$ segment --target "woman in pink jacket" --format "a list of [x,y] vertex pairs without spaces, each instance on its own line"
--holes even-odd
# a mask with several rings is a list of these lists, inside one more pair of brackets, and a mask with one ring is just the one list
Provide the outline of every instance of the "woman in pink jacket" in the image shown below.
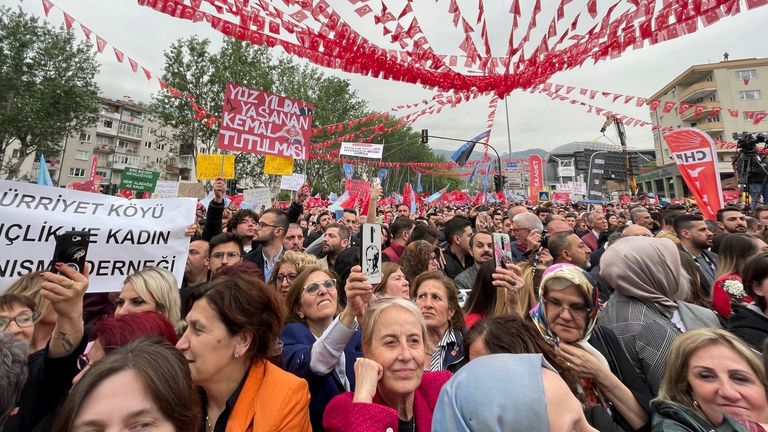
[[356,386],[355,391],[341,394],[330,401],[325,411],[323,424],[326,431],[354,431],[358,432],[375,431],[431,431],[433,413],[441,388],[452,374],[446,371],[434,372],[425,372],[429,358],[429,339],[425,322],[418,308],[410,300],[386,297],[373,302],[366,311],[362,334],[362,345],[364,358],[359,358],[355,364]]

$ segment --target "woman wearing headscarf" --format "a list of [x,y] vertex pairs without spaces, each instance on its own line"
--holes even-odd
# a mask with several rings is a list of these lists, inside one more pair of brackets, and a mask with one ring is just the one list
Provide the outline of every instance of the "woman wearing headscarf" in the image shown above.
[[421,274],[428,271],[438,270],[440,268],[439,263],[440,253],[439,248],[424,240],[417,240],[407,245],[398,263],[402,268],[405,275],[410,285],[414,284],[416,278]]
[[539,291],[539,303],[530,311],[531,318],[542,336],[552,345],[558,348],[568,367],[573,369],[579,378],[578,390],[582,397],[591,424],[600,431],[623,430],[639,430],[648,424],[652,394],[647,384],[632,366],[615,334],[608,329],[596,326],[600,310],[599,291],[593,278],[589,273],[577,266],[569,264],[555,264],[544,272]]
[[664,370],[664,362],[672,341],[685,331],[700,328],[720,328],[719,320],[711,310],[678,300],[687,296],[690,285],[684,279],[678,250],[671,240],[640,237],[627,237],[617,241],[608,248],[601,259],[600,277],[616,290],[607,303],[599,319],[599,324],[612,330],[616,335],[633,365],[649,384],[653,393],[658,393]]
[[[578,402],[565,383],[540,354],[495,354],[483,356],[472,361],[456,374],[442,389],[435,408],[432,430],[445,431],[483,431],[574,432],[596,431],[587,422]],[[504,397],[487,397],[500,394]]]

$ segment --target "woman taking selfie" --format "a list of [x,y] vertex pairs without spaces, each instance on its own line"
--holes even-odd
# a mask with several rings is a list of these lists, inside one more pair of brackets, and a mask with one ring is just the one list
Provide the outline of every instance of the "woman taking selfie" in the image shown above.
[[740,340],[726,331],[711,329],[701,329],[688,332],[678,337],[672,344],[667,358],[666,367],[658,399],[652,404],[656,413],[653,420],[653,432],[704,431],[758,431],[768,427],[768,401],[766,397],[765,373],[760,359]]
[[323,423],[326,431],[394,430],[401,431],[430,431],[432,426],[432,415],[441,388],[452,374],[446,371],[428,372],[423,371],[428,364],[429,340],[427,328],[420,311],[412,302],[399,298],[383,298],[375,301],[369,306],[364,318],[362,339],[365,358],[358,359],[355,365],[356,391],[339,395],[330,402],[324,414]]

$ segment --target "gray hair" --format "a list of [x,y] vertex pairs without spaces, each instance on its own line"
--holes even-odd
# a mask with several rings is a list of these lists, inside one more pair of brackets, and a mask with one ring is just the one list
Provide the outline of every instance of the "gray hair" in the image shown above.
[[632,222],[635,222],[640,214],[643,213],[647,213],[648,211],[645,207],[641,206],[633,207],[630,211],[630,218]]
[[10,333],[0,332],[0,429],[2,429],[13,408],[15,407],[19,396],[26,382],[28,373],[27,364],[27,346],[24,342],[18,341],[14,341],[13,337]]
[[542,233],[544,227],[542,222],[538,215],[534,214],[535,213],[525,212],[517,215],[513,217],[513,222],[517,223],[521,228],[528,228],[532,230],[537,230]]

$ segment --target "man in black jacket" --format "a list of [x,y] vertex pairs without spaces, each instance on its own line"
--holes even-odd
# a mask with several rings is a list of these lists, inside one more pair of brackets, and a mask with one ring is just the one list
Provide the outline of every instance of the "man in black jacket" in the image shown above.
[[453,279],[466,269],[473,265],[474,261],[471,255],[470,242],[473,232],[471,223],[467,218],[457,216],[449,220],[444,227],[444,231],[447,244],[443,251],[445,259],[445,266],[444,270],[448,277]]
[[680,241],[679,249],[684,253],[688,254],[696,263],[699,270],[700,288],[701,294],[708,298],[711,294],[711,288],[717,274],[717,269],[718,255],[708,250],[712,245],[713,234],[707,227],[703,217],[699,215],[692,215],[684,214],[678,216],[675,220],[674,225],[675,231]]

